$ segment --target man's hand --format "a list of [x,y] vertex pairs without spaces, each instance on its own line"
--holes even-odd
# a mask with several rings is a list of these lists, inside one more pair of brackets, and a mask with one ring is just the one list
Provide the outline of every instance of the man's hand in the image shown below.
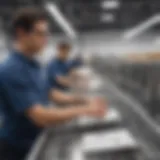
[[87,109],[87,115],[91,116],[100,117],[104,117],[106,113],[106,103],[103,99],[97,98],[95,98],[91,100]]
[[72,100],[73,98],[73,104],[80,104],[78,105],[83,104],[87,104],[88,103],[88,99],[85,98],[85,97],[78,95],[73,95]]
[[33,123],[41,127],[47,127],[51,125],[56,124],[63,123],[74,118],[77,118],[83,116],[87,116],[101,118],[101,117],[103,118],[106,112],[106,108],[105,110],[106,105],[104,101],[100,99],[94,98],[96,99],[91,100],[88,104],[79,106],[79,107],[72,106],[65,108],[61,109],[63,108],[50,107],[50,108],[45,107],[40,104],[36,104],[30,107],[25,112],[26,116],[31,120],[33,121]]
[[56,80],[58,84],[59,84],[65,87],[71,87],[72,83],[72,81],[70,77],[68,76],[57,76]]

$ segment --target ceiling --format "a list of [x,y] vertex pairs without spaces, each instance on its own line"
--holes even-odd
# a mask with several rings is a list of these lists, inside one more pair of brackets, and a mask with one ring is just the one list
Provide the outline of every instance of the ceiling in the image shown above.
[[[160,0],[53,0],[49,2],[54,1],[59,7],[62,12],[75,29],[81,32],[86,31],[108,29],[108,30],[112,29],[121,30],[132,27],[148,18],[157,13],[160,13]],[[19,8],[25,6],[34,6],[43,7],[48,0],[0,0],[0,12],[2,23],[4,28],[8,28],[10,19],[14,12]],[[48,16],[50,17],[52,31],[55,32],[61,31],[60,29],[54,21],[52,17]],[[160,29],[159,24],[153,29]]]

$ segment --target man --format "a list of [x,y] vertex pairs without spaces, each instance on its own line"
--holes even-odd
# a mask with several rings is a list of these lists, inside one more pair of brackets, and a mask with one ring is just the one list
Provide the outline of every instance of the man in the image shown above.
[[47,107],[48,103],[48,95],[50,92],[50,98],[52,98],[52,92],[51,87],[47,85],[48,83],[42,75],[41,68],[39,64],[35,60],[35,56],[45,45],[47,41],[48,29],[47,19],[43,16],[42,12],[35,9],[25,9],[18,12],[13,21],[12,25],[15,39],[14,48],[7,60],[0,66],[0,105],[2,124],[0,130],[0,160],[22,160],[25,156],[29,150],[33,143],[36,137],[40,132],[42,128],[47,127],[51,125],[62,123],[66,121],[83,115],[94,116],[100,117],[104,115],[104,106],[103,102],[98,102],[98,100],[91,100],[86,104],[79,107],[69,106],[71,107],[65,108]]
[[85,101],[83,98],[77,97],[71,94],[70,95],[66,95],[65,91],[72,87],[76,84],[78,78],[80,81],[81,76],[76,72],[79,67],[83,65],[82,58],[79,56],[78,56],[71,60],[69,60],[69,55],[71,48],[70,44],[69,44],[66,42],[62,42],[58,44],[57,48],[58,52],[55,58],[49,62],[48,66],[47,67],[47,71],[48,81],[53,88],[54,86],[54,95],[55,99],[53,100],[58,101],[65,102],[65,104],[68,100],[68,103],[81,102],[83,103]]
[[55,88],[54,89],[52,92],[52,97],[51,99],[55,102],[59,104],[65,104],[65,105],[69,104],[84,103],[86,100],[83,98],[73,94],[66,92],[70,88],[73,83],[71,75],[71,71],[73,68],[73,66],[69,63],[68,59],[70,51],[71,48],[69,44],[65,42],[60,42],[57,47],[58,53],[56,57],[57,58],[55,58],[49,62],[49,63],[46,70],[47,74],[48,82],[51,88]]
[[68,59],[70,51],[71,48],[69,44],[65,42],[62,42],[58,44],[57,48],[58,52],[55,58],[49,63],[47,68],[48,76],[49,83],[55,88],[57,88],[59,90],[64,90],[69,88],[67,87],[70,87],[72,82],[69,74],[70,68],[69,62]]

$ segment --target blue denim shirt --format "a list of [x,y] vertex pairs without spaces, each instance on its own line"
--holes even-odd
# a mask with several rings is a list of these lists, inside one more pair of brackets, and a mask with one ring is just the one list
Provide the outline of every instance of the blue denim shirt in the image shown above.
[[29,148],[41,130],[41,128],[37,127],[25,114],[26,110],[36,104],[48,104],[48,97],[47,93],[49,88],[48,89],[48,84],[42,74],[41,68],[39,64],[33,60],[28,59],[22,54],[17,52],[13,52],[8,58],[5,62],[0,65],[0,108],[2,120],[2,125],[0,128],[0,138],[6,139],[8,142],[16,147]]
[[68,74],[69,70],[69,65],[68,61],[62,61],[56,58],[57,59],[52,60],[48,65],[47,68],[47,72],[48,80],[50,87],[59,89],[64,90],[68,89],[66,87],[62,85],[57,82],[57,77],[60,76],[64,76]]

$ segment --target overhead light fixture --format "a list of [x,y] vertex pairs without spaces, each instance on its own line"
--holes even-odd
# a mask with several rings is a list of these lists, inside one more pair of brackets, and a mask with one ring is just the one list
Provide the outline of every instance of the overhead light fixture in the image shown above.
[[152,16],[152,17],[136,26],[131,29],[130,29],[124,33],[123,37],[128,40],[131,39],[132,39],[141,34],[145,32],[145,31],[159,23],[160,23],[160,14],[156,15]]
[[107,22],[112,23],[115,19],[114,15],[110,13],[104,13],[106,14],[102,14],[101,17],[101,21],[103,22]]
[[114,9],[119,8],[120,4],[121,3],[117,0],[106,0],[101,3],[101,7],[105,9]]
[[54,19],[59,25],[68,36],[73,39],[77,37],[75,30],[73,28],[69,22],[68,22],[59,9],[56,5],[57,4],[51,3],[47,3],[45,7],[47,10],[51,15]]

